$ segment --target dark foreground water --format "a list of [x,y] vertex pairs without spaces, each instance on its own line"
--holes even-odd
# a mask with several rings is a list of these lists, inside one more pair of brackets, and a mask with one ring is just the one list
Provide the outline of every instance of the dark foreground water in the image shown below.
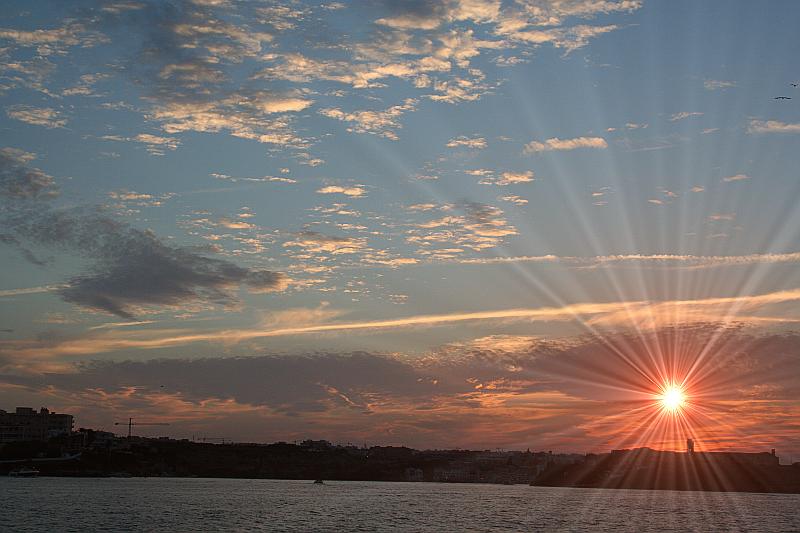
[[581,531],[703,531],[742,531],[761,532],[800,531],[800,495],[617,490],[421,483],[337,482],[316,485],[306,481],[145,478],[120,479],[0,478],[0,531],[192,531],[245,530],[286,531]]

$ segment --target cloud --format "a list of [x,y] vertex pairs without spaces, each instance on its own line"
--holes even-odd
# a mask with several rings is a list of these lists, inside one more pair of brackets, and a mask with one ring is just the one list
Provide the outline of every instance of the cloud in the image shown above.
[[[393,13],[377,20],[376,24],[387,27],[399,32],[419,31],[432,32],[447,24],[464,21],[490,26],[493,33],[509,41],[534,45],[548,44],[571,51],[586,45],[590,38],[615,30],[618,26],[565,25],[566,20],[572,18],[588,19],[601,14],[632,11],[641,7],[641,2],[630,0],[619,2],[602,1],[604,2],[588,1],[545,3],[532,3],[522,2],[505,5],[498,1],[463,0],[440,2],[417,2],[409,4],[391,4]],[[552,28],[542,29],[544,25]]]
[[522,18],[516,18],[512,16],[502,21],[495,30],[498,34],[509,39],[536,46],[550,44],[557,48],[564,48],[568,53],[588,45],[589,39],[617,30],[617,25],[596,26],[586,25],[580,25],[569,27],[559,27],[544,29],[535,25],[530,27]]
[[642,2],[638,0],[609,1],[605,0],[574,0],[566,2],[528,2],[522,3],[523,13],[531,23],[539,25],[559,25],[564,23],[566,19],[575,17],[584,19],[616,12],[631,12],[641,8]]
[[180,140],[173,137],[165,137],[145,133],[130,137],[126,137],[115,135],[105,135],[100,138],[103,140],[126,142],[133,142],[147,145],[147,151],[154,155],[164,155],[164,149],[168,149],[173,151],[177,149],[180,144]]
[[[236,92],[215,100],[182,98],[175,100],[165,99],[153,106],[148,117],[160,123],[163,130],[170,134],[192,131],[208,133],[229,132],[232,136],[256,141],[261,143],[272,144],[294,148],[304,148],[308,143],[295,135],[290,126],[291,120],[286,114],[273,119],[272,114],[292,111],[304,108],[296,98],[287,99],[269,92],[240,93]],[[311,100],[303,100],[305,107],[311,104]]]
[[501,186],[505,186],[514,184],[527,183],[534,181],[534,175],[532,171],[528,171],[519,173],[507,172],[502,173],[502,177],[496,180],[494,184]]
[[[463,215],[452,214],[425,222],[415,223],[406,238],[407,242],[421,247],[417,252],[434,260],[450,259],[454,250],[462,247],[474,250],[482,250],[494,247],[502,243],[505,238],[518,234],[517,229],[504,218],[502,209],[489,205],[476,203],[467,203],[458,207],[463,211]],[[436,247],[445,246],[444,250]]]
[[175,150],[180,142],[177,139],[149,134],[139,134],[131,140],[153,146],[163,146],[171,150]]
[[503,172],[499,177],[495,176],[493,172],[488,170],[471,170],[465,172],[470,175],[483,176],[479,183],[483,185],[490,185],[505,186],[517,184],[533,182],[535,180],[533,171],[517,172]]
[[0,149],[0,197],[30,199],[52,197],[58,194],[54,179],[40,169],[28,165],[37,155],[17,149],[7,147]]
[[731,176],[723,177],[722,180],[724,182],[730,182],[741,181],[751,179],[751,177],[745,174],[737,174]]
[[239,229],[243,230],[252,229],[258,227],[253,224],[246,222],[243,220],[232,219],[227,217],[221,217],[217,220],[216,225],[223,227],[227,229]]
[[[483,82],[484,77],[482,73],[474,79],[457,77],[446,81],[437,81],[432,84],[433,89],[439,92],[438,93],[426,95],[427,98],[434,101],[455,104],[463,102],[480,100],[479,99],[490,92],[491,87]],[[471,69],[472,74],[478,74],[479,70]]]
[[752,134],[785,133],[800,133],[800,123],[785,123],[780,121],[772,120],[765,121],[761,120],[751,120],[748,125],[747,129],[747,133]]
[[[588,19],[600,14],[638,10],[638,2],[595,5],[524,6],[498,1],[450,0],[446,2],[380,3],[380,15],[365,23],[371,25],[368,39],[357,39],[346,50],[330,46],[342,36],[332,32],[326,16],[309,25],[313,8],[281,5],[255,6],[245,3],[187,1],[164,3],[118,1],[105,4],[83,22],[68,21],[60,28],[31,31],[0,29],[0,38],[56,51],[66,46],[90,46],[112,40],[87,28],[103,28],[129,52],[113,67],[145,90],[140,99],[145,118],[161,127],[165,134],[174,135],[185,132],[228,133],[233,136],[302,151],[317,140],[298,134],[294,115],[314,105],[309,96],[317,93],[303,84],[326,80],[359,89],[384,87],[392,78],[405,81],[419,93],[383,110],[348,110],[329,104],[320,110],[322,115],[349,123],[348,130],[397,139],[400,114],[413,111],[422,97],[438,102],[456,103],[478,100],[499,84],[472,63],[487,50],[515,49],[547,43],[570,50],[585,45],[592,37],[614,30],[617,26],[559,25],[568,17]],[[35,61],[10,61],[6,68],[41,72],[37,80],[16,81],[46,91],[41,80],[57,67],[42,55]],[[52,94],[92,96],[92,85],[105,73],[85,74],[78,83]],[[542,30],[545,40],[525,32],[541,27],[542,11],[548,11],[548,27],[557,19],[559,26]],[[318,42],[320,47],[301,51],[289,43],[295,37]],[[292,157],[319,164],[322,160],[300,151]],[[146,144],[151,152],[158,155],[173,145]],[[287,41],[275,38],[278,32],[293,36]]]
[[[346,84],[358,89],[384,87],[390,78],[407,79],[416,89],[433,89],[431,93],[422,96],[434,101],[452,103],[478,100],[496,85],[486,81],[486,75],[471,64],[472,59],[481,54],[483,49],[500,49],[507,46],[506,41],[477,38],[475,29],[458,26],[438,29],[444,21],[490,19],[485,3],[477,5],[456,2],[451,5],[429,5],[422,9],[408,9],[392,4],[390,10],[398,12],[395,17],[382,17],[372,39],[354,43],[352,53],[335,55],[323,59],[311,57],[295,52],[265,54],[264,58],[270,65],[260,70],[254,77],[303,83],[321,80]],[[327,116],[347,113],[333,106],[323,110]],[[418,29],[427,28],[425,37],[415,35],[410,26]]]
[[271,54],[264,56],[265,60],[275,64],[264,68],[254,75],[255,79],[284,80],[296,83],[306,83],[318,80],[339,82],[359,89],[382,86],[380,80],[391,77],[402,78],[418,77],[434,71],[447,71],[452,67],[448,61],[427,56],[414,60],[403,60],[397,57],[398,53],[388,50],[377,60],[368,56],[362,61],[324,60],[308,57],[298,53]]
[[[143,392],[180,391],[188,401],[201,402],[209,398],[234,399],[237,403],[270,407],[280,412],[296,414],[328,411],[332,388],[365,411],[371,402],[371,393],[404,397],[417,396],[431,391],[431,385],[417,380],[418,376],[410,365],[394,358],[366,353],[348,354],[323,354],[287,357],[266,355],[257,357],[156,360],[142,362],[94,363],[85,366],[70,378],[66,375],[50,375],[44,379],[58,387],[81,391],[92,387],[91,382],[103,383],[102,389],[111,393],[122,390],[134,384]],[[34,378],[27,383],[40,381]]]
[[466,218],[462,216],[445,216],[440,218],[416,224],[416,227],[426,229],[437,228],[452,225],[458,225],[462,224],[466,222]]
[[261,7],[256,8],[256,13],[262,18],[262,22],[270,25],[279,31],[285,31],[295,29],[298,23],[303,21],[311,11],[310,9],[284,5],[271,5],[273,6]]
[[145,207],[158,207],[163,206],[164,202],[174,197],[175,193],[167,193],[156,195],[137,192],[123,189],[119,191],[111,191],[106,194],[114,202],[110,207],[120,210],[125,213],[139,213],[138,208]]
[[377,24],[388,26],[395,29],[416,29],[429,30],[436,29],[441,24],[441,20],[434,18],[417,17],[406,15],[402,15],[389,18],[384,18],[376,20]]
[[94,85],[100,81],[109,78],[109,74],[98,73],[81,75],[78,81],[74,86],[61,91],[61,96],[98,96],[94,91]]
[[253,102],[254,107],[267,114],[293,112],[299,112],[309,107],[313,102],[303,98],[290,98],[276,97],[257,100]]
[[106,11],[106,22],[112,24],[123,24],[131,30],[141,32],[145,40],[143,48],[139,52],[139,60],[153,67],[153,71],[163,80],[182,83],[189,89],[201,76],[210,76],[209,80],[216,80],[220,73],[219,68],[225,63],[240,63],[246,58],[254,58],[262,53],[263,46],[273,40],[273,35],[242,24],[236,24],[221,16],[225,6],[202,5],[198,2],[186,2],[180,5],[140,4],[138,9],[112,12]]
[[608,147],[607,143],[603,138],[597,137],[577,137],[579,138],[568,139],[550,138],[543,142],[533,141],[525,145],[524,152],[529,153],[572,150],[580,148],[585,148],[604,149]]
[[[587,267],[610,266],[617,264],[636,263],[644,265],[650,264],[667,268],[685,268],[692,269],[726,267],[760,264],[800,263],[800,252],[789,252],[787,253],[774,253],[722,256],[711,256],[668,254],[623,254],[583,257],[547,255],[475,258],[458,259],[457,262],[463,264],[473,264],[534,263],[556,263],[583,268]],[[733,215],[725,215],[732,220]]]
[[406,207],[407,210],[412,212],[419,211],[428,211],[436,209],[438,207],[437,204],[429,203],[421,203],[419,204],[413,204]]
[[[382,87],[388,78],[409,79],[417,89],[432,87],[443,94],[428,96],[433,99],[449,101],[478,99],[485,88],[480,81],[484,76],[480,70],[470,68],[470,60],[480,54],[482,49],[495,49],[503,47],[503,42],[476,38],[473,29],[458,29],[442,30],[424,39],[417,39],[403,31],[378,31],[371,41],[355,42],[351,55],[323,59],[310,57],[294,51],[282,53],[277,52],[264,55],[262,59],[269,64],[254,75],[253,79],[282,80],[301,83],[323,80],[346,84],[358,89]],[[433,74],[440,74],[447,79],[430,79]],[[467,71],[456,71],[454,66]]]
[[[519,448],[532,447],[530,434],[536,434],[535,446],[547,449],[608,451],[629,444],[658,446],[640,431],[652,411],[665,367],[685,383],[698,409],[692,413],[693,428],[706,447],[729,447],[744,434],[763,433],[770,443],[796,444],[800,435],[790,422],[797,416],[798,370],[795,360],[798,333],[778,334],[712,326],[697,326],[638,333],[610,333],[549,340],[529,335],[494,334],[435,347],[422,356],[360,352],[276,355],[257,352],[248,357],[217,357],[84,362],[48,372],[2,375],[2,381],[19,393],[46,395],[52,407],[75,406],[82,426],[107,415],[108,411],[134,411],[158,417],[167,411],[175,433],[217,430],[222,423],[229,438],[247,441],[272,441],[305,436],[311,423],[320,434],[331,440],[375,442],[419,447]],[[664,347],[686,355],[676,364]]]
[[[0,233],[0,243],[16,249],[24,259],[33,264],[41,267],[48,266],[50,262],[48,259],[41,259],[23,244],[18,238],[6,233]],[[28,289],[11,289],[7,295],[13,295],[17,293],[14,291],[25,291]]]
[[736,82],[730,81],[714,80],[706,79],[703,84],[706,90],[714,90],[727,89],[732,88],[737,86]]
[[47,285],[45,286],[11,289],[0,290],[0,297],[12,297],[22,295],[48,293],[57,291],[67,287],[63,285]]
[[687,112],[683,111],[685,112],[680,112],[673,114],[669,117],[669,121],[673,122],[696,116],[701,116],[705,113],[699,112]]
[[507,196],[502,196],[498,198],[499,200],[512,203],[516,205],[528,205],[528,200],[519,196],[515,195],[509,195]]
[[62,50],[68,47],[77,46],[88,48],[108,41],[106,37],[98,32],[88,30],[83,24],[73,21],[68,21],[60,28],[48,29],[25,30],[6,28],[0,28],[0,40],[10,41],[21,47],[37,47],[40,54],[45,55]]
[[294,239],[284,243],[283,247],[298,247],[312,253],[322,253],[335,255],[359,253],[365,249],[366,243],[364,239],[351,237],[343,237],[327,235],[314,231],[306,230],[295,235]]
[[246,177],[235,177],[219,173],[211,173],[210,176],[217,179],[230,181],[235,183],[240,181],[251,182],[276,182],[280,183],[293,184],[297,183],[297,180],[290,178],[278,176]]
[[[115,72],[123,72],[146,91],[141,98],[145,117],[170,135],[191,131],[212,133],[227,132],[235,137],[302,150],[317,139],[305,139],[296,132],[292,115],[307,109],[314,103],[308,96],[316,93],[301,85],[317,81],[332,81],[360,89],[382,87],[391,79],[402,79],[423,93],[384,110],[345,110],[332,104],[322,109],[322,114],[351,124],[350,131],[371,133],[395,140],[399,114],[415,110],[414,104],[423,97],[438,102],[456,103],[477,100],[498,86],[472,61],[486,50],[514,49],[524,56],[528,51],[518,49],[548,43],[571,51],[586,44],[590,39],[618,27],[566,24],[572,16],[585,20],[602,14],[634,11],[641,4],[633,1],[541,6],[478,0],[449,0],[445,2],[379,3],[380,14],[367,22],[370,37],[356,40],[346,50],[328,46],[343,36],[333,33],[325,16],[310,25],[312,8],[280,5],[254,6],[246,3],[185,1],[169,3],[119,1],[105,4],[83,21],[68,20],[59,28],[32,30],[0,29],[0,37],[22,46],[37,46],[44,54],[35,61],[47,63],[46,57],[68,46],[92,46],[112,39],[86,28],[103,28],[129,52],[114,65]],[[92,86],[104,73],[84,74],[77,84],[52,94],[94,96]],[[307,56],[289,43],[294,37],[317,42],[326,53]],[[31,61],[15,61],[6,68],[30,71],[37,66]],[[280,31],[292,37],[286,42],[275,37]],[[157,154],[157,144],[147,144]],[[39,90],[47,90],[38,79]],[[334,3],[320,9],[332,10]]]
[[324,194],[342,194],[351,197],[360,197],[364,195],[366,191],[362,186],[352,186],[346,187],[340,186],[330,185],[321,188],[317,190],[317,193]]
[[283,274],[240,267],[228,261],[205,256],[191,250],[166,244],[149,231],[137,229],[108,217],[99,212],[76,209],[65,211],[52,211],[36,215],[32,223],[14,220],[15,232],[39,245],[53,247],[80,254],[94,261],[94,267],[90,272],[72,277],[59,293],[65,301],[84,307],[103,311],[128,319],[147,307],[160,306],[174,307],[195,301],[203,301],[226,305],[233,305],[237,300],[232,291],[240,285],[246,286],[253,292],[281,290],[286,286],[287,278]]
[[10,106],[6,110],[6,114],[11,118],[28,124],[42,126],[49,129],[62,128],[67,124],[67,119],[62,116],[59,112],[51,108],[41,108],[19,104]]
[[398,140],[398,136],[394,130],[402,127],[398,121],[399,117],[405,113],[416,109],[417,100],[409,97],[400,104],[382,111],[362,110],[363,111],[345,112],[336,108],[324,108],[319,111],[322,116],[354,124],[346,130],[350,132],[375,134],[393,140]]
[[492,323],[561,322],[571,323],[589,332],[654,331],[660,328],[712,324],[717,328],[721,327],[796,324],[800,319],[793,316],[771,315],[766,312],[773,306],[800,301],[800,288],[761,294],[687,300],[587,302],[570,303],[554,307],[522,308],[407,316],[403,317],[373,320],[324,322],[307,324],[289,322],[273,326],[265,325],[247,329],[206,330],[154,329],[119,332],[115,330],[95,332],[89,337],[0,342],[0,351],[13,358],[36,357],[55,357],[94,354],[124,350],[165,348],[212,342],[236,343],[268,338],[346,332],[353,334],[360,332],[373,333],[404,328],[430,328],[469,322]]
[[717,213],[707,216],[708,220],[713,221],[733,221],[735,218],[735,213]]
[[460,21],[468,21],[476,23],[488,23],[496,20],[500,14],[501,2],[497,0],[450,0],[442,2],[433,2],[427,1],[404,4],[388,4],[394,12],[392,15],[375,20],[376,24],[400,30],[433,30],[444,24]]
[[474,137],[460,136],[450,140],[446,145],[447,147],[454,148],[463,147],[473,149],[484,149],[487,145],[486,140],[482,137]]
[[493,171],[486,169],[472,169],[470,170],[465,170],[465,173],[469,175],[476,176],[483,176],[481,177],[491,176],[493,173]]
[[106,312],[129,319],[146,307],[161,306],[173,307],[198,301],[230,305],[238,302],[234,290],[244,285],[253,292],[283,290],[289,279],[282,273],[241,267],[231,262],[207,256],[192,249],[180,247],[166,243],[149,230],[142,230],[110,217],[100,209],[80,207],[59,210],[43,200],[53,195],[53,178],[28,165],[34,155],[8,148],[0,151],[0,189],[7,205],[0,220],[8,238],[17,243],[27,242],[54,250],[60,250],[89,259],[93,266],[88,272],[72,277],[57,291],[65,301],[87,308]]
[[253,84],[243,82],[242,66],[252,71],[259,62],[264,50],[273,40],[272,34],[262,30],[255,12],[243,13],[238,10],[244,6],[196,2],[164,3],[147,2],[134,9],[112,10],[104,14],[102,23],[113,28],[125,27],[127,33],[135,36],[133,54],[126,60],[124,71],[147,91],[141,99],[146,103],[145,118],[160,125],[164,132],[171,135],[190,131],[209,133],[228,132],[231,136],[299,150],[310,144],[294,132],[291,115],[309,107],[313,102],[298,90],[253,88]]

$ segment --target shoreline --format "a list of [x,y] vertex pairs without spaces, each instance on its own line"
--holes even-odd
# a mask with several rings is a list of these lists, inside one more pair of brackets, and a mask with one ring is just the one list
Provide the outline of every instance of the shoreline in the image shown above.
[[89,479],[93,480],[108,479],[121,480],[126,479],[138,481],[143,480],[165,479],[174,480],[194,480],[203,481],[214,480],[296,482],[301,484],[330,486],[331,483],[335,484],[344,483],[378,483],[404,485],[483,486],[490,486],[501,487],[505,486],[556,489],[566,489],[620,491],[668,492],[693,493],[748,494],[783,494],[787,495],[800,494],[800,491],[715,489],[694,489],[643,487],[618,487],[583,485],[557,485],[514,483],[473,482],[414,481],[402,480],[350,479],[324,479],[324,484],[315,484],[313,478],[238,477],[208,476],[146,475],[142,476],[132,475],[101,475],[89,474],[85,475],[55,474],[46,474],[30,477],[0,476],[0,479],[5,478],[17,480],[29,479]]

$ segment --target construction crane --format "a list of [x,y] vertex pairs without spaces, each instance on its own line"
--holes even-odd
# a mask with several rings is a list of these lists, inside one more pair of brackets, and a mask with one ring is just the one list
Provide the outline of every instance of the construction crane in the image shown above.
[[162,426],[166,426],[170,423],[146,422],[134,422],[134,418],[129,418],[128,422],[115,422],[114,424],[115,426],[124,425],[128,425],[128,438],[131,438],[132,434],[132,427],[135,426],[148,425],[153,426],[157,425]]

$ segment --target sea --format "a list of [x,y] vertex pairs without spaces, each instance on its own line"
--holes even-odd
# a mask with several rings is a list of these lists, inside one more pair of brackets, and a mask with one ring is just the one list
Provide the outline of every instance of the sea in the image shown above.
[[48,531],[159,531],[174,532],[223,531],[319,532],[493,532],[497,531],[658,532],[765,532],[800,531],[800,495],[562,488],[513,485],[364,482],[327,481],[319,485],[307,480],[267,480],[171,478],[38,478],[0,478],[0,532]]

